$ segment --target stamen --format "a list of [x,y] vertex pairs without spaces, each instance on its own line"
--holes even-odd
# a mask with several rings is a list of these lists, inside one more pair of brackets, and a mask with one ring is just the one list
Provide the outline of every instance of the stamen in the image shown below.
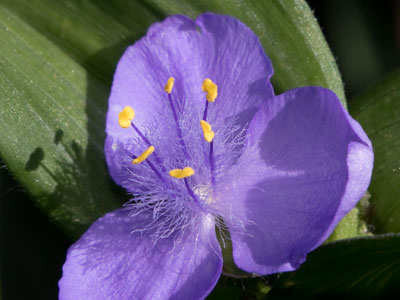
[[154,152],[155,149],[154,146],[151,146],[147,149],[139,156],[132,161],[132,164],[138,164],[142,162],[147,159],[150,154]]
[[[144,153],[150,149],[152,147],[153,150],[147,154],[147,155],[144,159],[140,161],[135,159],[135,160],[131,163],[135,164],[142,162],[149,155],[154,151],[154,147],[152,146],[150,142],[144,135],[134,124],[132,121],[135,115],[135,110],[131,107],[127,106],[118,114],[119,120],[119,125],[123,128],[129,128],[127,127],[131,126],[145,143],[146,143],[149,148]],[[161,159],[154,152],[154,156],[158,164],[160,165],[163,172],[166,172],[165,168],[163,167]],[[137,158],[138,160],[143,154]],[[138,161],[136,163],[134,161]]]
[[[150,147],[152,146],[150,142],[139,129],[135,126],[133,122],[131,122],[131,126],[145,143],[146,143],[148,147]],[[161,168],[163,172],[167,172],[166,171],[159,156],[155,153],[154,152],[154,156],[157,162],[157,163]]]
[[[146,162],[149,166],[159,178],[161,181],[165,182],[165,180],[162,176],[161,174],[155,167],[151,162],[151,161],[146,159]],[[134,160],[138,157],[134,155],[133,155]]]
[[118,118],[119,116],[119,125],[123,128],[128,128],[130,125],[135,115],[134,109],[128,106],[127,106],[119,113]]
[[195,202],[200,203],[199,199],[197,197],[194,192],[189,185],[188,180],[187,182],[187,177],[193,176],[195,172],[194,171],[191,167],[186,167],[183,169],[174,169],[169,172],[169,175],[175,178],[182,179],[184,179],[185,186],[188,192]]
[[213,155],[213,139],[215,134],[212,130],[212,128],[210,124],[206,122],[208,110],[209,102],[214,102],[218,94],[218,87],[211,79],[207,78],[203,81],[202,90],[207,93],[206,97],[207,99],[203,115],[203,120],[200,121],[203,131],[205,140],[210,144],[209,158],[211,178],[212,186],[215,186],[215,175],[214,171],[215,169],[215,165]]
[[207,122],[203,120],[200,120],[200,122],[203,132],[205,140],[209,143],[211,143],[212,142],[215,135],[214,131],[212,131],[212,129],[211,125]]
[[176,178],[181,179],[192,176],[195,172],[194,171],[191,167],[186,167],[183,169],[174,169],[169,172],[169,175],[172,177]]
[[167,82],[164,88],[165,92],[167,92],[169,94],[171,93],[174,83],[174,78],[172,77],[170,77]]
[[[177,115],[173,101],[170,93],[172,89],[173,84],[174,80],[172,76],[171,78],[169,78],[167,83],[165,87],[165,91],[168,93],[168,97],[173,115],[177,128],[177,130],[179,141],[181,145],[181,147],[186,159],[189,160],[190,160],[190,156],[187,150],[183,137],[181,129],[179,123]],[[167,87],[170,87],[171,89],[167,89]],[[172,85],[171,83],[172,81]]]
[[211,79],[207,78],[203,81],[202,88],[202,90],[207,93],[206,97],[209,102],[214,102],[218,94],[217,90],[217,86]]

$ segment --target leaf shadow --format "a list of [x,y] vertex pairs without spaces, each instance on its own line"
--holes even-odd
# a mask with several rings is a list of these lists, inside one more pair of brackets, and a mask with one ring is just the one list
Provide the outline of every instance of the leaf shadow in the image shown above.
[[24,169],[27,171],[34,171],[34,170],[38,169],[44,158],[44,152],[42,148],[41,147],[37,147],[30,155],[28,160],[25,165]]

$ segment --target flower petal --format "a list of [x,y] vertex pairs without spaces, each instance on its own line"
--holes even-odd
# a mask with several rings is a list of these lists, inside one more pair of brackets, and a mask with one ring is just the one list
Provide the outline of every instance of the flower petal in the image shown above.
[[[132,120],[139,129],[154,136],[170,136],[175,134],[166,124],[173,121],[167,95],[163,89],[169,77],[176,77],[171,96],[177,103],[178,109],[183,106],[183,102],[190,106],[190,110],[197,111],[199,116],[203,113],[206,101],[206,96],[201,87],[204,79],[209,78],[218,85],[218,96],[215,103],[211,103],[207,120],[235,117],[243,124],[248,123],[262,102],[267,98],[273,96],[273,88],[269,81],[273,73],[272,66],[258,39],[246,25],[231,17],[208,13],[201,15],[195,22],[184,16],[172,16],[161,22],[151,26],[146,36],[127,49],[118,64],[109,101],[106,125],[107,138],[105,152],[111,175],[117,183],[124,185],[123,167],[114,166],[115,156],[120,154],[120,147],[126,148],[126,144],[138,143],[139,153],[143,150],[143,142],[133,139],[136,135],[132,128],[122,129],[118,124],[118,113],[126,106],[132,106],[137,116]],[[194,120],[197,126],[199,120]]]
[[264,274],[294,270],[305,260],[306,254],[322,243],[330,234],[336,225],[355,205],[365,192],[369,184],[373,165],[373,154],[370,141],[358,123],[351,118],[342,106],[334,93],[326,89],[315,87],[293,89],[272,99],[262,106],[250,125],[248,132],[250,135],[248,148],[244,154],[238,167],[227,179],[224,196],[227,203],[232,202],[232,209],[237,218],[243,220],[243,229],[230,223],[234,258],[237,265],[246,271]]
[[82,237],[69,250],[66,263],[63,268],[63,276],[59,283],[60,290],[59,299],[64,300],[83,299],[87,300],[118,299],[204,299],[212,289],[218,280],[222,266],[221,251],[215,236],[214,222],[206,218],[199,232],[187,229],[178,243],[176,234],[166,239],[159,239],[156,244],[152,239],[139,232],[132,232],[134,224],[138,228],[145,219],[141,219],[137,216],[131,218],[127,209],[121,209],[108,214],[96,221]]
[[[274,96],[274,92],[270,80],[273,73],[272,65],[263,48],[257,36],[253,33],[251,29],[236,19],[229,16],[224,16],[207,13],[202,15],[196,20],[196,24],[199,28],[201,34],[203,50],[202,51],[205,77],[210,78],[218,85],[218,96],[214,104],[211,105],[210,110],[214,112],[215,118],[221,118],[233,116],[243,119],[242,121],[249,122],[261,103],[267,99]],[[199,100],[204,103],[204,94]]]

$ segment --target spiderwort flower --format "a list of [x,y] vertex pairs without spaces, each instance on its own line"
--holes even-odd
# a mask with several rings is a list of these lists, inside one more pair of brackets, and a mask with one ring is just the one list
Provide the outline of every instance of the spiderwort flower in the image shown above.
[[114,78],[107,117],[105,152],[110,173],[114,180],[133,195],[133,199],[124,207],[97,220],[82,237],[70,248],[60,284],[60,299],[203,299],[209,294],[221,274],[222,264],[221,248],[217,240],[215,226],[223,226],[230,231],[235,263],[245,271],[264,274],[294,270],[304,261],[306,254],[322,243],[345,214],[351,210],[366,190],[371,176],[373,156],[370,142],[360,125],[348,115],[333,92],[319,87],[296,88],[275,97],[269,80],[273,73],[271,64],[258,39],[249,28],[234,18],[207,13],[193,21],[183,16],[172,16],[150,28],[146,36],[127,49],[119,63]]

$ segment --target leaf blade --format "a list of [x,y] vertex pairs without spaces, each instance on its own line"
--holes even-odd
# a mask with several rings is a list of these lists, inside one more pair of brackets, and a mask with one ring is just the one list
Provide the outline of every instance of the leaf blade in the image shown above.
[[381,80],[353,99],[350,103],[349,109],[354,118],[358,120],[363,127],[372,142],[375,158],[374,169],[369,190],[371,194],[371,199],[372,207],[367,216],[377,232],[400,232],[400,134],[400,88],[400,70],[396,70],[385,78]]
[[385,235],[344,240],[325,245],[310,253],[306,261],[297,271],[282,274],[275,283],[268,297],[272,299],[280,299],[294,296],[299,299],[316,299],[324,297],[352,296],[356,298],[378,298],[387,295],[391,292],[399,293],[398,283],[400,279],[400,235]]

